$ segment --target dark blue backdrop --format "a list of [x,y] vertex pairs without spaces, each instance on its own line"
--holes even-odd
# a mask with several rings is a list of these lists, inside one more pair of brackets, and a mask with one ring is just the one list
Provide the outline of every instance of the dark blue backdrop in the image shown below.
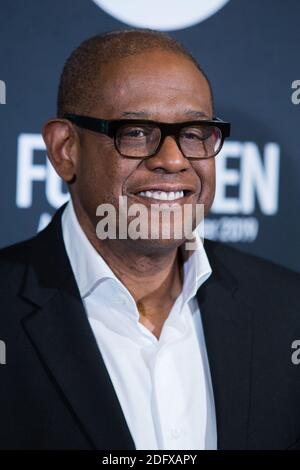
[[[168,31],[190,49],[210,77],[214,90],[217,115],[232,122],[232,136],[217,159],[218,171],[217,193],[213,209],[206,224],[206,233],[208,237],[233,243],[247,251],[255,253],[300,271],[300,223],[298,219],[300,206],[300,171],[299,136],[300,110],[298,89],[300,84],[298,45],[300,41],[299,15],[300,3],[296,0],[229,0],[225,5],[203,21],[196,21],[190,26]],[[128,26],[103,10],[92,0],[0,0],[0,104],[1,178],[0,182],[1,218],[0,247],[30,236],[47,223],[49,218],[68,196],[50,166],[46,164],[46,157],[40,133],[43,122],[55,114],[56,96],[59,77],[65,59],[82,40],[97,33]],[[158,19],[178,14],[171,10],[161,11],[155,3]],[[140,9],[149,2],[139,0]],[[203,5],[211,0],[202,0]]]

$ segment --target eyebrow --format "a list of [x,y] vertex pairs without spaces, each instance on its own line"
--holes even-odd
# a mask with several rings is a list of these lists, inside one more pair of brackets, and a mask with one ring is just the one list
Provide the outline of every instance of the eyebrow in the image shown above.
[[208,119],[209,117],[205,112],[191,109],[185,109],[183,113],[189,116],[199,118],[197,117],[203,118],[203,117]]
[[147,117],[150,115],[145,111],[127,111],[122,113],[121,117]]
[[[134,117],[141,118],[139,117],[145,118],[149,118],[150,114],[146,111],[145,110],[142,110],[138,111],[127,111],[122,113],[121,117]],[[186,109],[182,112],[187,116],[195,118],[204,118],[209,119],[209,117],[205,112],[197,110],[190,109]]]

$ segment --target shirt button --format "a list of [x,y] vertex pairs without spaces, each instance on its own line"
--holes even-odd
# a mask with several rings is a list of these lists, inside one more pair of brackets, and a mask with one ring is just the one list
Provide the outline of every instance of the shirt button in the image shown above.
[[172,439],[178,439],[180,437],[181,433],[180,429],[176,428],[172,428],[174,429],[171,429],[171,435]]

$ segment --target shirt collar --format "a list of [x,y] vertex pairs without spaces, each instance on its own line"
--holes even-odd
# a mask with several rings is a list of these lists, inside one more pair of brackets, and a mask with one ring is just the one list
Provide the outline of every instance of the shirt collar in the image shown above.
[[[119,286],[123,291],[125,287],[115,275],[103,258],[96,250],[86,236],[78,221],[71,198],[64,210],[62,217],[62,225],[63,237],[66,249],[76,281],[82,298],[86,297],[93,291],[96,286],[108,279],[112,279],[119,284]],[[192,251],[187,252],[182,248],[184,263],[183,267],[184,279],[182,293],[182,300],[184,303],[190,300],[196,293],[199,288],[211,274],[212,270],[200,236],[197,229],[194,232],[195,237],[196,249]]]
[[77,284],[82,298],[88,296],[98,284],[106,279],[113,279],[121,284],[101,255],[96,250],[87,237],[80,225],[77,218],[71,198],[65,207],[62,217],[62,225],[63,237],[66,249]]
[[[194,297],[197,291],[200,287],[208,278],[211,275],[212,271],[205,249],[198,230],[197,229],[193,232],[195,237],[194,241],[195,243],[195,250],[188,252],[187,257],[183,256],[185,259],[183,266],[184,270],[184,279],[182,293],[183,301],[184,303],[188,301],[193,297]],[[183,254],[186,255],[184,244],[182,250]]]

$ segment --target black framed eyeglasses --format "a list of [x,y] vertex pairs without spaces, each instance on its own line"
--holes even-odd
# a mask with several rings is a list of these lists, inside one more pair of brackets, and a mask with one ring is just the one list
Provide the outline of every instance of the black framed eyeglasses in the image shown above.
[[164,138],[168,135],[174,136],[177,144],[183,155],[187,158],[203,159],[215,157],[220,151],[226,138],[230,136],[230,123],[217,118],[210,120],[198,120],[176,123],[166,123],[149,120],[129,119],[108,120],[69,113],[62,116],[81,128],[104,134],[114,139],[114,145],[119,154],[125,157],[132,158],[143,158],[150,157],[156,154],[162,145]]

